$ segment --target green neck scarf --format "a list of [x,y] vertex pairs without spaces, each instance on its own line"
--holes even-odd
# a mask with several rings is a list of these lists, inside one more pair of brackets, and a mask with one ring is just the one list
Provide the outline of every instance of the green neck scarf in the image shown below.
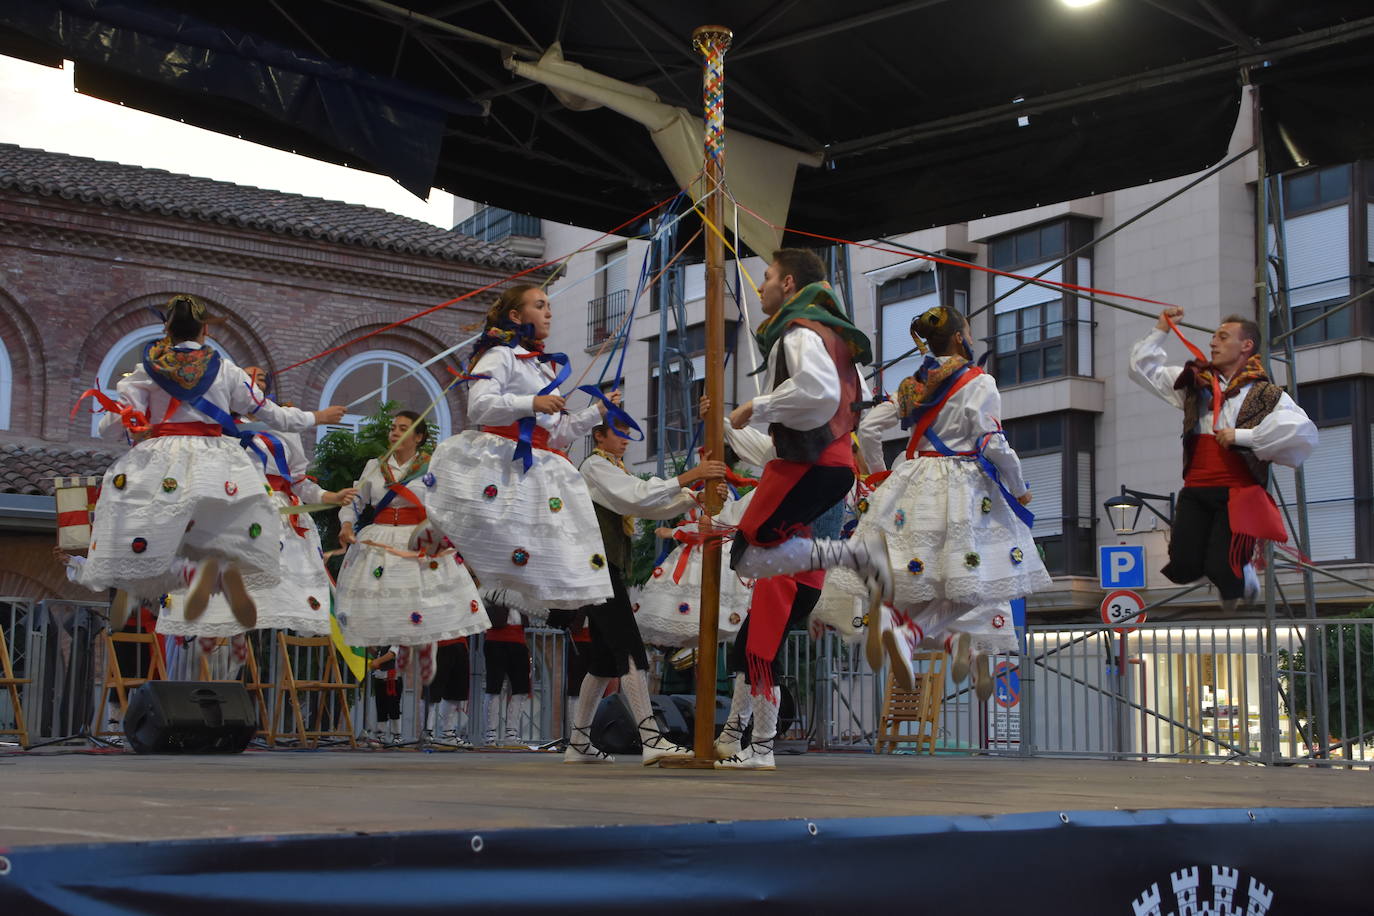
[[867,365],[873,360],[870,339],[852,323],[846,316],[838,295],[828,282],[821,281],[809,284],[798,292],[773,315],[768,317],[755,332],[755,338],[762,351],[765,366],[773,346],[791,324],[800,319],[810,320],[831,327],[848,345],[851,355],[857,363]]

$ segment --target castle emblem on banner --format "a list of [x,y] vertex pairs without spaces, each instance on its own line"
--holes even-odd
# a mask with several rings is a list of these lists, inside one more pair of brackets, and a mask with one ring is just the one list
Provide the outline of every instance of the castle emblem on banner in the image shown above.
[[1237,869],[1215,865],[1210,867],[1211,877],[1211,899],[1204,899],[1199,866],[1195,866],[1171,873],[1170,881],[1173,897],[1173,907],[1166,909],[1164,894],[1157,882],[1132,902],[1133,916],[1266,916],[1273,902],[1274,893],[1253,877],[1248,878],[1244,905],[1236,898],[1242,876]]

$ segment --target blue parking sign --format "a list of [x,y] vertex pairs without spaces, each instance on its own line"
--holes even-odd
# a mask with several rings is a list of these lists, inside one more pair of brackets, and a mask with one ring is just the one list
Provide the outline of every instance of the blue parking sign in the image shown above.
[[1100,587],[1104,589],[1141,588],[1146,587],[1145,550],[1143,545],[1112,545],[1099,547],[1099,571]]

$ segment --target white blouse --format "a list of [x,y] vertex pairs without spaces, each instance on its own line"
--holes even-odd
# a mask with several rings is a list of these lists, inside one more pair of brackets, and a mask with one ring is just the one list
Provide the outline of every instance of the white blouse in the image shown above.
[[[1301,408],[1284,392],[1275,408],[1253,429],[1235,429],[1235,445],[1252,449],[1257,458],[1291,467],[1300,466],[1311,453],[1318,441],[1318,430]],[[1156,329],[1134,345],[1130,353],[1129,374],[1135,382],[1177,408],[1184,407],[1184,392],[1172,387],[1184,367],[1166,365],[1164,344],[1170,332]],[[1247,383],[1233,396],[1223,401],[1219,417],[1221,428],[1233,428],[1241,407],[1252,386]],[[1213,433],[1210,392],[1203,391],[1195,434]]]
[[[557,374],[552,365],[539,362],[536,358],[518,359],[518,355],[530,353],[523,347],[494,346],[483,353],[472,370],[472,374],[491,376],[469,383],[468,417],[473,425],[507,426],[533,414],[538,425],[549,431],[549,446],[556,449],[564,449],[603,421],[598,404],[594,403],[580,410],[554,414],[534,413],[533,399]],[[560,394],[556,387],[551,393]]]
[[[376,505],[388,492],[378,459],[374,458],[368,461],[359,479],[354,485],[358,490],[358,495],[347,508],[340,511],[341,519],[356,525],[365,507],[369,505]],[[425,474],[408,484],[408,489],[415,495],[422,505],[427,505],[430,487],[424,482]],[[393,481],[403,481],[410,462],[402,462],[393,454],[387,458]],[[401,508],[411,504],[396,497],[388,507]],[[344,514],[351,511],[351,516]]]
[[[291,432],[302,432],[316,425],[313,413],[262,399],[246,373],[221,353],[219,372],[204,395],[212,403],[232,414],[246,415],[270,428]],[[183,401],[169,416],[165,416],[171,399],[149,376],[141,361],[134,371],[120,379],[116,386],[118,400],[143,413],[150,423],[175,422],[216,422]],[[104,438],[119,438],[125,434],[118,414],[107,413],[100,418],[99,433]],[[177,345],[177,349],[199,349],[201,345],[195,342],[185,342]]]
[[594,502],[620,515],[663,520],[687,513],[698,507],[691,491],[678,485],[675,479],[651,478],[644,480],[621,469],[601,456],[593,454],[583,462],[580,469]]
[[[316,482],[307,477],[308,465],[300,433],[292,432],[281,432],[273,430],[271,432],[284,446],[292,492],[305,504],[318,503],[322,501],[323,488]],[[264,474],[270,475],[278,474],[279,470],[275,461],[272,457],[266,442],[257,436],[259,446],[269,458],[263,465]],[[250,457],[258,461],[258,456],[250,452]]]

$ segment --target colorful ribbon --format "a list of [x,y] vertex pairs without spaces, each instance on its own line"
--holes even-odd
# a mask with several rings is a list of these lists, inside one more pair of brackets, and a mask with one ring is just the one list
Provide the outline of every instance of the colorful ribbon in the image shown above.
[[[971,457],[978,462],[979,466],[998,488],[1014,514],[1029,528],[1033,527],[1034,515],[1011,494],[1002,481],[996,467],[984,453],[985,447],[992,437],[998,435],[1005,435],[1003,431],[999,430],[985,434],[980,438],[976,449]],[[935,450],[948,457],[955,457],[959,455],[949,448],[933,431],[928,429],[925,433],[925,438],[934,446]]]
[[96,386],[81,393],[71,411],[70,418],[74,419],[83,401],[88,398],[95,399],[104,412],[114,413],[120,416],[121,423],[130,434],[141,434],[147,432],[151,427],[145,415],[130,405],[115,401]]
[[[536,359],[541,363],[551,363],[558,368],[552,380],[537,392],[536,396],[544,396],[552,393],[571,375],[567,354],[561,353],[530,352],[532,353],[516,355],[518,359]],[[523,472],[528,472],[533,463],[532,435],[537,424],[536,416],[532,415],[518,419],[517,425],[519,432],[512,460],[522,461]]]

